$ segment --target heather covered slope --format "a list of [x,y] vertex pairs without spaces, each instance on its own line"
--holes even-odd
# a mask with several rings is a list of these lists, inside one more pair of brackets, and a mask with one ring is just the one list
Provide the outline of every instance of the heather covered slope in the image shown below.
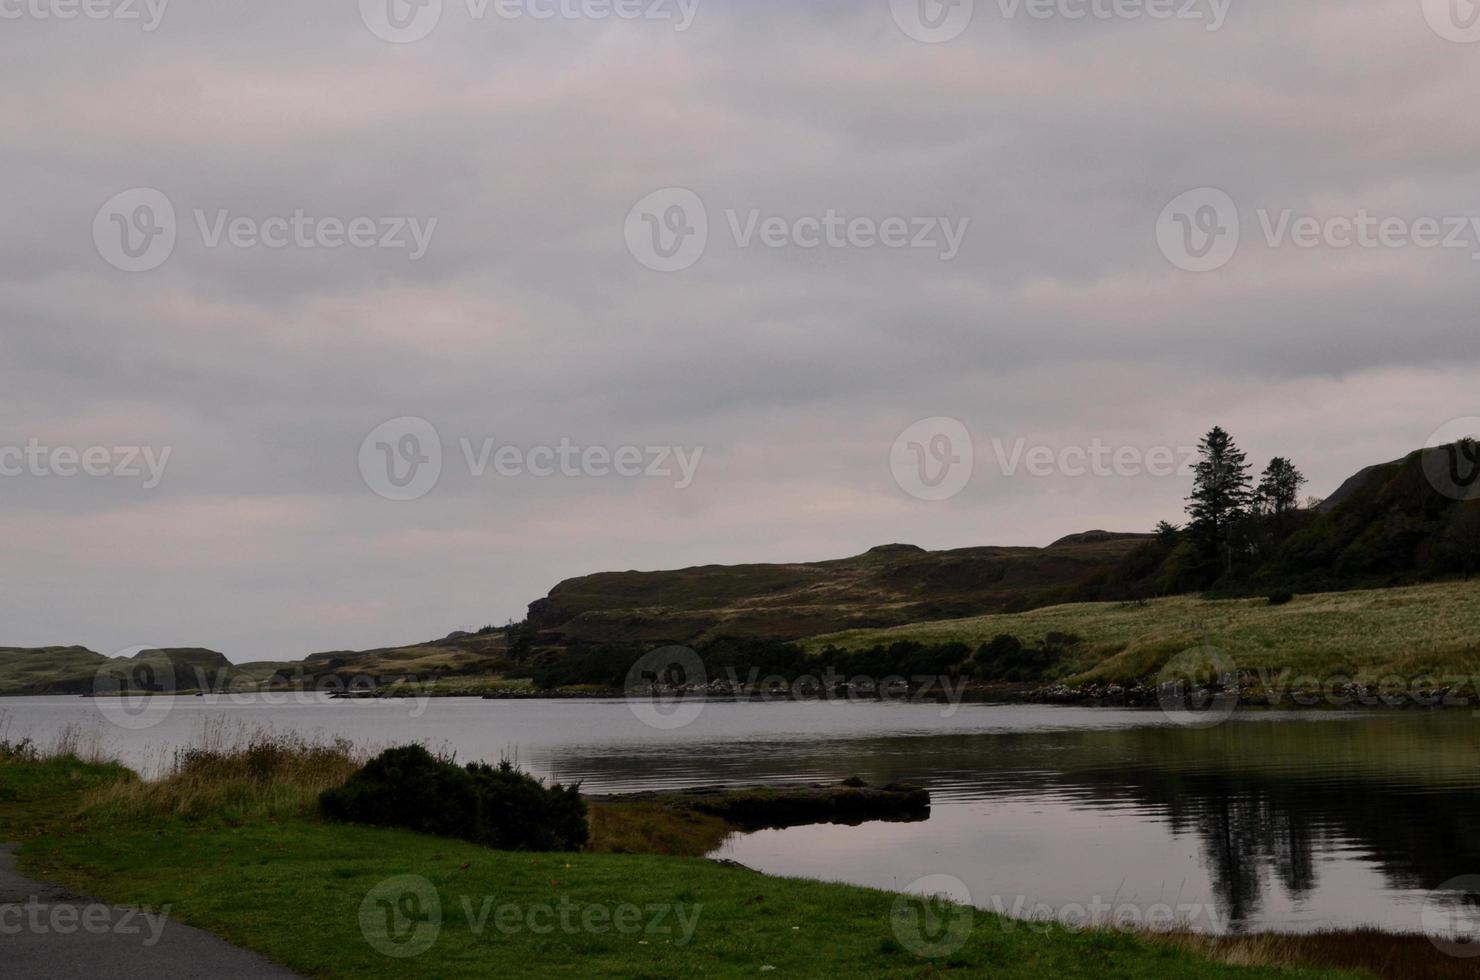
[[844,629],[887,626],[1020,609],[1073,600],[1092,588],[1095,580],[1125,558],[1145,537],[1095,532],[1069,537],[1046,548],[981,547],[931,553],[910,545],[884,545],[852,558],[808,563],[707,566],[674,571],[601,573],[564,581],[530,607],[529,626],[540,633],[540,643],[661,642],[694,643],[725,634],[789,640]]

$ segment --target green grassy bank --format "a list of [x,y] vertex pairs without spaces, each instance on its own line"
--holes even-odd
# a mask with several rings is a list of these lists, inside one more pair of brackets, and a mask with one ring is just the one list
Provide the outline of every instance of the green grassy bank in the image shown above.
[[[1218,962],[1260,958],[1246,949],[1235,953],[1198,941],[1174,942],[1116,932],[1042,931],[973,910],[936,907],[944,923],[970,918],[961,947],[939,956],[919,955],[912,940],[921,904],[869,889],[771,877],[697,858],[597,853],[557,854],[506,853],[408,832],[326,824],[311,811],[315,787],[337,768],[326,758],[272,766],[257,786],[243,769],[143,785],[118,768],[65,760],[0,759],[0,826],[10,838],[24,838],[23,870],[116,903],[156,907],[314,978],[593,976],[628,977],[856,976],[863,977],[991,976],[995,977],[1194,978],[1338,977],[1349,973]],[[382,883],[407,875],[423,893],[408,905],[403,889]],[[387,955],[408,950],[401,942],[429,938],[427,949],[412,957]]]

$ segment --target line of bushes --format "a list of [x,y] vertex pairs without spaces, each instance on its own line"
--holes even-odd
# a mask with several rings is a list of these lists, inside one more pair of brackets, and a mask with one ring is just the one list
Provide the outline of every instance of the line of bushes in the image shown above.
[[[1082,641],[1071,634],[1052,633],[1039,641],[1024,641],[1006,634],[974,649],[963,643],[927,644],[908,640],[855,651],[829,647],[812,657],[796,644],[759,638],[725,637],[697,647],[707,681],[728,680],[754,684],[779,678],[789,683],[803,677],[839,676],[843,678],[930,677],[968,678],[989,682],[1034,682],[1054,679],[1068,672],[1067,662]],[[524,673],[538,690],[591,686],[609,689],[623,689],[635,664],[649,651],[637,644],[613,644],[572,649],[529,667]],[[695,679],[677,676],[658,679],[676,683],[693,683]]]

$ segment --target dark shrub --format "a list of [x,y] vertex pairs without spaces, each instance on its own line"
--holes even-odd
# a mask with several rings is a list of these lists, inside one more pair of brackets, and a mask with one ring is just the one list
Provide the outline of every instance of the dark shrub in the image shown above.
[[1040,647],[1027,647],[1014,636],[1004,634],[981,646],[975,654],[974,676],[981,680],[1020,683],[1042,681],[1050,677],[1056,666],[1069,652],[1082,643],[1081,638],[1072,634],[1054,632],[1047,634]]
[[1014,636],[1002,633],[989,642],[981,645],[975,653],[973,673],[978,679],[1001,681],[1015,677],[1024,659],[1025,649],[1023,643]]
[[496,767],[476,763],[463,767],[436,757],[419,745],[388,749],[350,777],[343,787],[325,792],[320,799],[322,811],[328,819],[376,826],[399,827],[433,835],[458,838],[497,849],[538,851],[577,850],[589,840],[585,805],[579,797],[579,785],[546,787],[505,760]]
[[1010,663],[1015,661],[1023,650],[1023,643],[1013,635],[1001,634],[988,643],[982,645],[975,654],[975,659],[979,665],[986,666],[1004,662]]
[[1271,606],[1281,606],[1293,602],[1294,596],[1291,592],[1282,590],[1271,593],[1268,597],[1268,604]]

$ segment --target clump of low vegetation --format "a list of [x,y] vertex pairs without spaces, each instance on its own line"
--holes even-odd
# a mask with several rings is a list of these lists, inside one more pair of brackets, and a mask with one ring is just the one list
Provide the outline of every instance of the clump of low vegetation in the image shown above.
[[460,767],[449,758],[436,756],[419,744],[386,750],[348,778],[344,785],[324,792],[319,799],[323,814],[334,821],[405,829],[460,839],[501,850],[570,851],[581,849],[589,840],[585,805],[579,794],[579,784],[546,786],[505,759],[497,767],[474,762]]
[[973,659],[973,676],[976,680],[1010,682],[1030,682],[1042,680],[1052,676],[1068,654],[1083,642],[1079,637],[1071,633],[1049,632],[1039,645],[1029,646],[1012,634],[1000,634],[977,649]]
[[0,763],[15,762],[27,762],[36,761],[38,757],[38,749],[32,740],[28,738],[22,738],[14,741],[8,740],[0,740]]
[[721,817],[691,809],[671,807],[660,803],[615,803],[595,802],[589,808],[590,841],[587,849],[596,853],[651,854],[691,857],[704,857],[720,847],[735,829]]
[[155,818],[220,819],[232,825],[256,817],[277,817],[310,814],[316,809],[318,796],[328,788],[342,784],[362,764],[365,754],[346,739],[322,739],[267,729],[229,732],[223,725],[207,729],[197,744],[176,750],[157,779],[111,785],[90,796],[83,814],[91,818],[129,821]]

